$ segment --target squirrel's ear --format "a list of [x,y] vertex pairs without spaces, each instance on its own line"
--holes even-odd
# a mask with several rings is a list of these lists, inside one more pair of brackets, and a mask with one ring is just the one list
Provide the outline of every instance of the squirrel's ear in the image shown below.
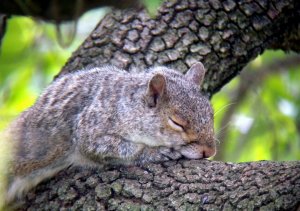
[[161,74],[155,74],[150,80],[148,84],[148,87],[146,95],[146,100],[150,108],[151,107],[155,107],[157,103],[158,100],[161,99],[164,93],[166,85],[166,81],[165,77]]
[[206,71],[202,63],[200,62],[196,62],[198,63],[193,64],[190,68],[186,73],[185,76],[188,80],[192,81],[198,85],[201,85],[203,81],[205,74]]

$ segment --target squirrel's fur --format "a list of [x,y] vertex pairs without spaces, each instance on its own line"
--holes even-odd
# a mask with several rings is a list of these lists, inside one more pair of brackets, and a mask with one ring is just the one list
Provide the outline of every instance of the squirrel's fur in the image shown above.
[[123,164],[153,162],[175,159],[183,155],[188,158],[205,158],[215,155],[215,146],[213,126],[213,112],[208,99],[200,93],[199,88],[203,80],[205,69],[201,63],[195,63],[185,75],[166,67],[156,67],[142,73],[132,74],[112,66],[98,67],[65,75],[54,81],[44,92],[33,106],[21,114],[10,128],[14,151],[7,194],[7,201],[12,201],[21,196],[46,178],[51,177],[59,171],[71,165],[90,166],[99,166],[111,163]]

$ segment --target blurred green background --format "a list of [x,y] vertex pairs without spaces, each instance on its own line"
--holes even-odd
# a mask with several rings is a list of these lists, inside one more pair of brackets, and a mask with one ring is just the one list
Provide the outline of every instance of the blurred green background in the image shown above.
[[[299,134],[300,126],[300,96],[300,66],[294,65],[287,67],[282,66],[276,70],[266,71],[262,77],[261,73],[264,68],[276,61],[288,59],[290,55],[280,51],[267,51],[252,62],[246,67],[248,75],[237,77],[228,84],[219,92],[213,96],[212,101],[215,112],[215,127],[217,138],[219,139],[217,160],[236,162],[262,160],[300,160],[300,138]],[[86,13],[79,21],[76,37],[69,49],[64,49],[59,46],[54,25],[43,23],[27,18],[16,17],[9,19],[7,31],[2,43],[0,57],[0,130],[5,128],[20,112],[32,105],[40,93],[60,70],[72,53],[89,34],[104,13],[101,9]],[[68,31],[64,31],[63,36],[68,39]]]

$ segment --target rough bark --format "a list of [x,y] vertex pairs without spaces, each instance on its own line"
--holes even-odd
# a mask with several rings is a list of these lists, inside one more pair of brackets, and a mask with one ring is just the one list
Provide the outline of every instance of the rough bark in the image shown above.
[[300,51],[300,22],[300,3],[296,0],[272,0],[240,1],[236,2],[231,0],[223,1],[214,0],[206,1],[192,1],[168,1],[160,8],[156,19],[151,19],[144,10],[138,12],[133,10],[115,11],[105,17],[83,44],[74,54],[62,71],[62,73],[70,72],[91,64],[99,65],[109,63],[131,70],[136,68],[141,69],[154,65],[164,64],[176,68],[183,72],[196,61],[202,61],[208,70],[206,81],[203,85],[203,89],[211,95],[217,91],[240,72],[246,64],[265,50],[271,48]]
[[[157,17],[153,20],[143,11],[136,11],[132,10],[116,11],[106,16],[82,45],[73,55],[60,74],[65,74],[90,65],[113,64],[131,71],[136,68],[141,69],[150,66],[160,64],[172,66],[183,72],[194,62],[200,60],[204,63],[208,71],[203,88],[209,95],[215,93],[231,79],[236,76],[247,63],[266,49],[272,48],[299,51],[299,14],[300,9],[297,0],[278,0],[234,1],[230,0],[222,1],[215,0],[205,1],[167,1],[160,10]],[[230,209],[295,210],[299,206],[300,198],[300,162],[260,162],[233,164],[213,161],[197,160],[191,161],[182,160],[160,164],[150,164],[140,167],[111,167],[105,170],[89,170],[69,169],[62,172],[53,179],[39,186],[29,194],[22,209],[37,210],[79,209],[88,210],[193,210]]]
[[116,168],[110,167],[104,171],[75,169],[63,172],[47,183],[41,185],[34,191],[28,194],[27,203],[21,210],[138,210],[256,210],[296,210],[300,200],[300,162],[270,162],[264,161],[258,162],[234,164],[203,160],[180,161],[174,161],[161,164],[150,164],[139,167],[135,166]]

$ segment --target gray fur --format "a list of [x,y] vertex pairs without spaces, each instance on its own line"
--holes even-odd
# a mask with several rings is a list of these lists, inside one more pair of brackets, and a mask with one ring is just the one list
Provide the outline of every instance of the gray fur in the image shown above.
[[213,125],[213,112],[208,99],[200,93],[199,88],[205,73],[205,69],[201,63],[196,63],[185,76],[178,72],[164,67],[156,67],[142,73],[131,74],[112,66],[99,67],[66,75],[54,81],[44,92],[33,106],[21,114],[11,127],[14,144],[14,155],[10,182],[7,195],[7,201],[11,201],[21,196],[46,178],[53,176],[59,171],[71,165],[90,166],[100,166],[112,163],[123,164],[165,161],[171,159],[177,159],[182,156],[193,159],[209,157],[215,155],[215,147]]

